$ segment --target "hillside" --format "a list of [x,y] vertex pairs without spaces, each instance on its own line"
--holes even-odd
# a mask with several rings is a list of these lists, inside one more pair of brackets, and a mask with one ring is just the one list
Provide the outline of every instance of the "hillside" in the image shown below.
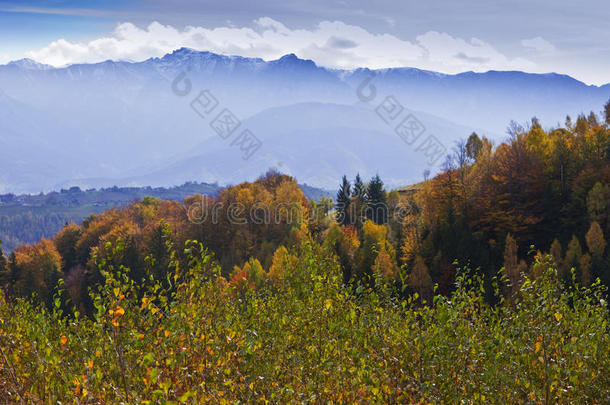
[[[64,225],[72,223],[79,224],[86,218],[112,208],[121,208],[147,197],[152,197],[164,200],[183,202],[186,197],[196,194],[216,196],[221,189],[217,184],[197,183],[189,182],[180,186],[168,188],[158,187],[112,187],[100,189],[89,189],[84,191],[77,187],[63,189],[59,192],[42,193],[37,195],[20,195],[8,194],[0,195],[0,239],[4,251],[9,253],[19,246],[38,242],[41,238],[49,238],[57,234]],[[300,186],[307,198],[317,201],[324,197],[330,197],[331,193],[305,184]]]
[[[610,395],[610,349],[608,299],[610,251],[605,240],[610,231],[610,102],[604,120],[594,114],[578,118],[572,125],[546,132],[534,119],[528,128],[515,128],[510,139],[494,148],[490,140],[473,135],[459,144],[441,173],[421,183],[388,193],[381,178],[342,180],[335,202],[308,200],[294,178],[271,171],[256,180],[221,189],[215,196],[192,195],[179,202],[148,197],[119,209],[111,209],[61,229],[53,238],[17,248],[8,258],[0,254],[0,349],[8,353],[0,370],[0,396],[14,402],[66,401],[113,402],[331,402],[414,403],[418,402],[549,403],[595,402]],[[64,200],[77,190],[58,193]]]

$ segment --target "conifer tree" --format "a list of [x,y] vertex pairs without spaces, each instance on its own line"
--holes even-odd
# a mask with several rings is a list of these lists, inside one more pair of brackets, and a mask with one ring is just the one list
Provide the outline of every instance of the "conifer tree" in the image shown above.
[[355,179],[354,184],[350,206],[350,217],[358,230],[362,229],[362,223],[364,222],[365,218],[364,218],[367,200],[367,189],[358,173]]
[[336,206],[337,210],[337,222],[341,225],[347,225],[352,224],[352,220],[350,217],[349,212],[351,200],[351,185],[346,176],[343,176],[342,183],[337,194],[337,202]]
[[605,104],[604,108],[605,122],[607,126],[610,126],[610,100]]
[[385,224],[387,221],[387,200],[386,193],[383,187],[383,183],[378,174],[371,179],[371,180],[367,188],[367,218],[378,224]]
[[366,197],[366,188],[358,172],[355,179],[352,196],[354,197],[361,198],[363,201]]

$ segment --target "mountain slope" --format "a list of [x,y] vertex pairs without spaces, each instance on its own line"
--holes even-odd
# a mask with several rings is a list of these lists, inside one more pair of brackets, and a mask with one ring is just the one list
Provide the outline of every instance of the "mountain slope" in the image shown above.
[[[537,75],[520,72],[495,72],[449,75],[409,68],[376,70],[358,69],[353,71],[329,70],[290,54],[269,63],[260,59],[218,55],[184,48],[164,56],[137,63],[111,61],[54,68],[27,59],[0,66],[0,87],[3,91],[2,107],[5,112],[0,123],[0,140],[4,153],[0,162],[1,184],[18,192],[48,190],[71,179],[145,179],[156,185],[169,185],[188,180],[239,181],[248,166],[253,171],[283,164],[293,174],[315,185],[326,186],[336,171],[378,170],[403,183],[421,176],[421,163],[406,167],[396,165],[384,151],[396,152],[397,136],[375,138],[372,132],[394,133],[379,117],[369,116],[380,128],[371,127],[356,114],[348,114],[347,122],[335,108],[330,108],[337,114],[326,114],[323,107],[295,112],[289,107],[306,103],[340,105],[372,112],[388,96],[393,96],[404,108],[404,113],[415,111],[426,117],[428,132],[444,139],[448,149],[456,139],[466,137],[473,128],[498,140],[511,119],[524,123],[534,111],[545,126],[563,122],[565,115],[598,110],[610,96],[610,86],[588,86],[569,77],[555,74]],[[260,154],[271,153],[256,164],[223,160],[224,152],[190,166],[184,161],[208,153],[200,149],[202,144],[222,149],[228,147],[210,128],[210,121],[225,108],[230,110],[246,129],[248,125],[265,144]],[[218,104],[210,116],[202,118],[193,111],[190,103],[206,88]],[[171,84],[183,72],[191,85],[191,92],[185,97],[174,94]],[[372,76],[376,97],[367,103],[360,100],[358,88],[368,90],[366,79]],[[294,154],[300,149],[317,152],[318,160],[302,165]],[[327,155],[325,148],[334,148],[334,170],[321,157]],[[366,154],[376,149],[359,146],[381,143],[379,153],[374,160]],[[302,137],[311,137],[311,143],[302,143]],[[309,114],[308,119],[294,117],[298,114]],[[261,174],[247,171],[248,178]],[[7,113],[17,107],[18,113]]]
[[359,172],[367,179],[378,173],[390,185],[399,185],[420,180],[424,170],[429,169],[433,172],[439,168],[445,155],[437,156],[432,165],[423,151],[416,149],[431,133],[444,145],[446,152],[452,147],[452,140],[473,132],[472,128],[464,127],[421,112],[412,112],[426,126],[426,133],[413,145],[406,144],[375,112],[363,105],[356,106],[316,103],[301,103],[293,105],[268,109],[244,121],[243,126],[247,128],[261,140],[263,146],[248,159],[244,161],[242,150],[230,140],[224,140],[217,136],[199,144],[184,155],[170,159],[162,169],[149,173],[143,168],[139,174],[121,180],[121,184],[158,184],[192,178],[234,184],[244,180],[253,180],[271,167],[296,177],[309,184],[332,189],[344,173],[354,175]]

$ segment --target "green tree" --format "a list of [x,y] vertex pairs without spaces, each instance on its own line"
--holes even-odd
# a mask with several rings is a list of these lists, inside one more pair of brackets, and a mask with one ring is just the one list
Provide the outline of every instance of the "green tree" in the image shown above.
[[604,108],[605,122],[607,126],[610,126],[610,100],[605,104]]
[[357,174],[354,183],[350,205],[350,216],[357,229],[361,230],[364,219],[364,210],[366,209],[367,199],[367,188],[364,184],[359,174]]
[[385,224],[387,221],[387,198],[383,183],[378,174],[371,179],[371,180],[367,188],[367,205],[366,210],[367,214],[367,218],[378,224]]
[[342,183],[337,194],[336,214],[337,222],[341,225],[347,225],[352,224],[352,219],[350,218],[349,211],[351,200],[351,185],[344,174],[342,181]]
[[362,181],[361,176],[360,178],[359,172],[356,176],[353,189],[352,196],[357,197],[358,197],[364,200],[366,197],[366,187]]

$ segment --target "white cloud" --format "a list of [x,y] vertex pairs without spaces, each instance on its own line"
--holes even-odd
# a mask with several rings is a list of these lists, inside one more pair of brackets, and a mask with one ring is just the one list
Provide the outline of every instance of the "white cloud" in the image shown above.
[[109,59],[118,60],[143,60],[150,57],[159,57],[182,46],[224,54],[234,54],[271,60],[288,53],[316,61],[319,65],[336,68],[350,68],[361,67],[380,68],[409,66],[449,73],[455,73],[467,70],[482,71],[493,69],[501,70],[512,69],[533,70],[536,66],[533,62],[519,58],[509,58],[487,43],[476,38],[468,39],[456,38],[448,34],[431,31],[419,36],[413,41],[407,41],[389,34],[374,34],[360,27],[337,21],[323,21],[312,29],[292,29],[269,17],[256,19],[252,27],[228,27],[209,28],[188,26],[182,30],[155,22],[142,29],[130,23],[120,23],[110,35],[84,43],[76,43],[60,39],[41,49],[27,52],[27,56],[43,63],[59,66],[75,63],[91,63]]
[[8,55],[0,53],[0,64],[5,64],[10,61]]
[[529,39],[525,39],[521,41],[521,45],[529,49],[537,52],[543,54],[551,54],[557,51],[556,50],[555,46],[543,38],[541,37],[537,37]]

